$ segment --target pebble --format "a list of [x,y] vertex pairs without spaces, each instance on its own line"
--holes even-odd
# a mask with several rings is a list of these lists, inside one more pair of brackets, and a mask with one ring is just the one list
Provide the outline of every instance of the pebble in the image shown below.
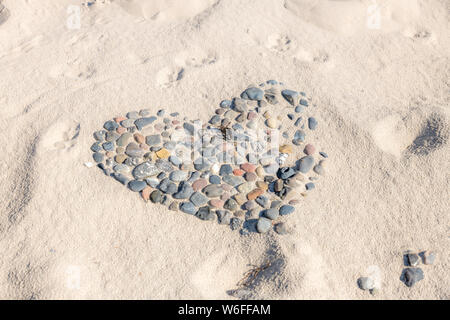
[[144,200],[147,201],[149,200],[150,196],[151,193],[153,189],[150,187],[148,186],[146,187],[141,191],[141,195]]
[[243,92],[241,94],[241,98],[249,100],[262,100],[264,95],[264,91],[258,88],[254,87],[250,87]]
[[270,221],[269,219],[262,217],[260,217],[257,222],[256,227],[257,231],[260,233],[265,233],[271,229],[272,225],[271,219]]
[[126,115],[127,118],[132,119],[137,119],[139,117],[139,113],[136,111],[130,111],[132,112],[128,112]]
[[248,201],[244,203],[244,208],[247,210],[251,210],[255,208],[255,202],[251,201]]
[[168,160],[164,159],[157,159],[155,163],[156,167],[160,170],[166,172],[170,172],[173,170],[173,166],[172,165]]
[[313,171],[318,174],[321,175],[322,175],[326,172],[325,171],[322,165],[320,163],[318,164],[315,166],[314,165]]
[[409,253],[407,254],[408,264],[409,266],[413,266],[414,267],[420,264],[420,259],[418,255],[414,253]]
[[143,189],[147,187],[147,186],[146,182],[138,180],[133,180],[128,183],[129,188],[133,191],[138,192],[142,191]]
[[329,158],[328,157],[327,153],[320,151],[322,152],[319,152],[320,155],[325,158]]
[[292,145],[283,145],[279,147],[279,152],[283,153],[290,154],[293,152],[293,148]]
[[230,100],[223,100],[222,102],[221,100],[220,107],[223,108],[230,108],[232,105],[232,101]]
[[269,202],[268,198],[265,196],[261,195],[259,196],[255,199],[256,203],[260,205],[260,206],[264,208],[268,208]]
[[225,164],[221,166],[219,173],[221,176],[228,175],[230,175],[233,171],[232,166],[228,164]]
[[120,136],[117,132],[113,131],[108,131],[106,135],[106,141],[113,142],[117,140]]
[[210,221],[215,220],[216,215],[214,214],[208,206],[206,206],[200,208],[195,215],[200,219],[206,221]]
[[113,151],[114,149],[114,143],[112,142],[106,142],[102,144],[103,149],[106,151]]
[[300,105],[299,105],[295,107],[295,112],[298,113],[302,112],[304,109],[304,107]]
[[241,176],[237,176],[228,175],[224,176],[223,175],[222,180],[223,182],[228,184],[234,187],[235,187],[240,184],[241,184],[245,181]]
[[164,179],[159,183],[158,187],[161,191],[167,194],[173,195],[176,191],[177,193],[177,185],[169,180],[170,179]]
[[427,251],[426,251],[422,253],[423,259],[423,263],[427,265],[432,265],[434,262],[436,258],[436,253]]
[[238,204],[234,199],[230,198],[231,199],[228,199],[225,203],[223,207],[225,207],[223,208],[231,211],[235,211],[238,208]]
[[265,192],[265,190],[258,188],[256,189],[255,189],[247,194],[248,201],[249,200],[254,200]]
[[189,214],[195,214],[197,210],[194,204],[190,202],[182,202],[179,207],[182,212]]
[[222,225],[229,225],[231,222],[232,215],[229,211],[225,210],[216,210],[216,214],[218,218],[218,223]]
[[209,202],[210,205],[215,208],[222,208],[224,204],[224,200],[218,199],[211,199]]
[[154,203],[160,203],[162,199],[162,193],[158,190],[154,190],[150,195],[150,200]]
[[285,205],[281,206],[281,207],[279,211],[280,215],[287,215],[292,213],[296,210],[295,209],[293,206],[289,205]]
[[93,158],[96,163],[99,163],[103,161],[104,159],[104,155],[102,153],[96,152],[93,154]]
[[311,156],[305,156],[297,161],[297,166],[296,170],[301,172],[302,173],[306,173],[313,167],[314,163],[314,158]]
[[219,176],[215,175],[211,175],[209,178],[209,182],[212,184],[220,184],[221,182],[221,178]]
[[174,211],[178,211],[179,207],[178,203],[175,201],[173,202],[169,205],[169,210]]
[[220,185],[209,185],[204,188],[203,189],[202,191],[207,197],[212,198],[219,197],[223,194],[224,190]]
[[304,149],[304,153],[308,155],[311,155],[315,153],[315,147],[311,144],[307,144]]
[[[100,142],[104,141],[106,136],[106,131],[104,130],[99,130],[94,133],[94,136],[95,140],[99,141]],[[95,151],[94,149],[93,151]]]
[[313,117],[309,117],[311,118],[308,118],[308,126],[310,130],[315,130],[318,124],[317,120]]
[[238,186],[237,189],[240,193],[246,194],[253,190],[254,188],[254,183],[250,182],[245,182]]
[[257,177],[256,173],[252,172],[247,172],[244,177],[247,182],[252,182],[256,181],[258,177]]
[[235,217],[231,219],[230,226],[233,231],[241,228],[243,223],[244,222],[240,219],[236,217]]
[[161,159],[165,159],[169,158],[170,154],[170,151],[166,150],[168,149],[162,148],[160,150],[156,151],[156,153],[157,157]]
[[195,206],[199,207],[207,203],[209,199],[206,196],[199,192],[195,192],[191,195],[190,200]]
[[405,269],[404,270],[404,279],[406,286],[411,287],[412,287],[418,282],[424,279],[424,274],[422,269],[420,268],[407,268]]
[[132,174],[133,175],[135,179],[144,179],[151,176],[157,175],[159,172],[158,168],[152,163],[148,162],[144,162],[133,169]]
[[239,193],[235,195],[234,196],[235,201],[240,205],[242,205],[247,201],[247,197],[246,194],[242,193]]
[[161,136],[158,134],[154,134],[156,135],[150,135],[146,137],[146,144],[150,146],[153,146],[161,143]]
[[284,98],[293,106],[294,106],[297,104],[298,96],[299,98],[299,93],[295,91],[286,89],[288,90],[282,90],[281,93]]
[[146,151],[140,148],[136,143],[132,142],[133,143],[128,144],[125,150],[125,154],[131,157],[136,157],[138,158],[144,156],[144,155],[146,152]]
[[119,124],[114,121],[110,120],[104,123],[104,128],[109,131],[111,131],[116,130],[119,126]]
[[124,175],[119,173],[113,173],[113,177],[118,181],[125,185],[128,184],[129,179]]
[[147,117],[138,119],[134,121],[134,124],[138,130],[142,130],[145,127],[153,123],[157,118],[154,116],[150,117]]
[[256,167],[257,166],[251,163],[245,163],[240,165],[240,168],[246,172],[255,172]]
[[245,100],[244,99],[236,98],[233,101],[233,106],[235,111],[242,113],[243,112],[247,112],[247,105]]
[[208,185],[208,181],[205,179],[199,179],[192,183],[192,188],[193,186],[194,191],[198,191],[202,189]]
[[276,224],[274,228],[275,232],[281,235],[284,235],[288,233],[287,228],[285,223],[281,222],[277,224]]
[[310,182],[306,184],[305,183],[306,190],[311,190],[315,188],[315,184],[311,182]]
[[283,167],[278,170],[277,176],[282,179],[285,180],[295,175],[296,173],[296,172],[293,168],[289,167]]
[[170,173],[170,180],[174,181],[175,182],[180,182],[186,180],[188,177],[188,172],[180,170],[178,170]]
[[194,192],[193,188],[186,182],[184,181],[182,182],[181,182],[179,186],[179,190],[177,193],[173,194],[173,198],[178,199],[186,199],[190,197]]
[[275,118],[270,118],[266,120],[266,124],[269,128],[273,129],[277,128],[277,122]]
[[372,278],[366,277],[362,277],[358,279],[358,285],[360,289],[365,290],[372,290],[375,286],[375,284]]
[[279,210],[276,208],[271,208],[264,211],[264,216],[272,220],[274,220],[278,218],[279,216]]
[[181,165],[182,162],[181,161],[177,156],[171,155],[170,157],[169,155],[169,160],[174,166],[178,166]]

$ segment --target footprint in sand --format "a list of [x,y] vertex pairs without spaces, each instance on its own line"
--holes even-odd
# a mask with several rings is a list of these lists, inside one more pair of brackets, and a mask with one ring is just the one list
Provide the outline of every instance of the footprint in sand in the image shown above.
[[266,47],[274,51],[281,53],[290,50],[293,45],[292,41],[291,40],[288,36],[284,35],[276,34],[272,34],[267,38]]
[[389,33],[403,30],[414,24],[421,15],[421,9],[418,0],[383,0],[373,1],[345,0],[329,0],[315,1],[293,0],[285,0],[284,6],[288,11],[302,20],[324,30],[344,36],[351,36],[363,32],[376,32]]
[[157,22],[172,22],[185,20],[196,16],[209,8],[213,7],[218,1],[216,0],[190,0],[187,6],[185,0],[154,0],[150,1],[144,0],[119,0],[115,2],[127,12],[132,15],[140,17]]
[[80,123],[76,122],[72,120],[58,120],[51,126],[49,128],[42,138],[42,145],[45,149],[50,150],[69,150],[75,146],[80,132]]
[[444,121],[444,117],[436,113],[432,114],[426,118],[417,108],[405,116],[397,115],[392,115],[387,117],[375,124],[372,131],[373,139],[380,149],[399,158],[406,152],[414,155],[425,156],[442,147],[448,141],[448,131]]
[[185,69],[181,67],[165,67],[159,71],[156,76],[156,81],[159,86],[163,88],[166,88],[174,86],[177,82],[183,78]]
[[1,25],[7,21],[10,15],[8,9],[7,10],[0,2],[0,25]]

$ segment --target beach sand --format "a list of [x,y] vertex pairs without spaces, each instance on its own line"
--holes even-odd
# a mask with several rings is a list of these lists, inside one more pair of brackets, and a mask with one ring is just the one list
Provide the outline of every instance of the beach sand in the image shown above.
[[[449,2],[444,0],[320,0],[196,0],[148,1],[142,0],[78,1],[2,0],[0,7],[0,252],[0,298],[11,299],[449,299],[449,274],[449,83]],[[237,96],[249,85],[272,79],[282,81],[290,88],[306,92],[317,107],[314,113],[320,124],[312,138],[329,154],[329,165],[317,188],[308,194],[287,221],[288,235],[270,233],[244,236],[226,227],[146,202],[86,162],[92,162],[92,134],[107,120],[145,107],[155,112],[162,108],[189,118],[207,121],[222,100]],[[410,289],[400,280],[405,251],[436,251],[435,264],[421,266],[426,277]],[[238,284],[253,265],[261,266],[271,263],[252,287],[242,289]],[[379,288],[375,296],[358,288],[357,278],[369,275],[376,276]]]

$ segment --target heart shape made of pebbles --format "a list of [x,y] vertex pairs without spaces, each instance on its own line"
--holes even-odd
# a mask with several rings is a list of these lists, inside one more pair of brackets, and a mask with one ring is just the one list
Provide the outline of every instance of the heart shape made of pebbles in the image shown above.
[[104,173],[128,187],[131,191],[139,192],[145,201],[165,205],[172,211],[181,211],[206,221],[217,220],[219,224],[230,225],[232,230],[240,229],[241,234],[252,232],[264,233],[273,228],[279,235],[287,232],[281,217],[291,214],[306,192],[314,189],[316,180],[324,174],[326,153],[316,151],[315,146],[306,142],[306,133],[316,129],[318,122],[314,117],[305,115],[311,112],[310,100],[304,93],[286,89],[283,83],[270,80],[258,85],[251,85],[237,97],[230,100],[224,100],[206,125],[198,120],[179,119],[179,113],[168,114],[162,109],[154,115],[147,109],[129,112],[124,117],[117,117],[104,123],[103,129],[94,133],[95,143],[91,146],[94,160]]

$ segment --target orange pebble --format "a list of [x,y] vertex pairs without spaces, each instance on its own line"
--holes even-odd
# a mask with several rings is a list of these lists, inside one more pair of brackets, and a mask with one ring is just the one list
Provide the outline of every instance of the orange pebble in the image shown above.
[[234,175],[237,176],[242,176],[244,173],[244,171],[240,169],[234,169],[233,172]]

